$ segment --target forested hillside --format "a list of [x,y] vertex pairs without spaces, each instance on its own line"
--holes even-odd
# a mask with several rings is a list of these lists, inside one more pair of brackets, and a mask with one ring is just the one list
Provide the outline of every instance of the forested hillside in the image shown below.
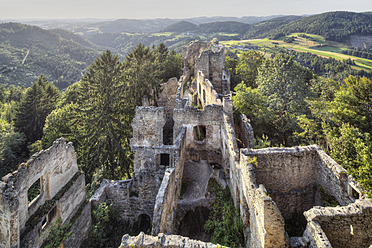
[[144,97],[155,101],[162,83],[173,77],[181,77],[181,57],[168,49],[164,44],[149,48],[140,43],[130,51],[123,59],[107,50],[89,66],[83,76],[70,86],[61,94],[54,84],[48,82],[44,76],[40,76],[31,86],[26,89],[12,85],[0,88],[0,177],[17,168],[18,163],[42,148],[48,148],[59,137],[65,137],[68,141],[72,141],[77,152],[80,167],[86,172],[87,183],[99,183],[103,176],[107,178],[117,178],[130,177],[131,167],[131,154],[129,146],[129,141],[132,135],[131,124],[136,106],[141,105]]
[[276,18],[258,23],[250,26],[247,32],[245,33],[244,38],[250,39],[263,38],[267,37],[270,33],[277,29],[282,27],[294,21],[301,19],[303,17],[297,16],[284,16],[286,17],[282,17]]
[[310,16],[290,23],[286,25],[272,29],[268,36],[274,38],[296,32],[301,32],[320,35],[325,37],[327,40],[331,40],[343,42],[352,35],[372,35],[372,12],[361,13],[347,12],[340,11],[338,12],[329,12],[317,15]]
[[6,85],[16,85],[29,86],[42,74],[50,81],[60,88],[64,88],[80,79],[83,71],[99,54],[97,47],[81,37],[69,32],[62,30],[46,30],[33,26],[15,23],[0,24],[0,83]]

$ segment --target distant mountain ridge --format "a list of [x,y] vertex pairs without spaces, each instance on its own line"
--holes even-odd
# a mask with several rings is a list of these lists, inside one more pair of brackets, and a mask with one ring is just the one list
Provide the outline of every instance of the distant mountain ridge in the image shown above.
[[[239,22],[247,24],[252,24],[271,19],[284,16],[285,15],[272,15],[270,16],[254,16],[232,17],[223,17],[219,16],[209,17],[201,17],[178,19],[161,18],[149,19],[121,19],[113,20],[85,19],[47,20],[11,20],[13,21],[25,24],[34,25],[44,28],[49,29],[62,28],[75,33],[85,34],[104,33],[155,33],[160,31],[177,22],[184,21],[192,23],[196,25],[207,23],[232,21],[235,22]],[[6,20],[0,20],[0,22],[9,22]]]
[[[54,23],[48,19],[44,23],[56,28],[47,30],[34,26],[16,23],[6,23],[0,24],[0,84],[16,84],[28,86],[42,74],[59,87],[63,88],[79,80],[85,69],[99,54],[103,49],[109,49],[115,53],[125,54],[140,43],[150,46],[163,42],[171,49],[175,49],[178,53],[183,46],[187,45],[194,40],[208,40],[215,38],[222,40],[234,40],[264,38],[276,38],[293,33],[300,32],[322,35],[327,39],[342,42],[352,46],[349,36],[372,37],[372,12],[358,13],[342,11],[338,11],[309,16],[282,16],[252,24],[241,22],[256,21],[262,17],[253,18],[207,17],[190,18],[181,21],[177,19],[136,20],[124,19],[109,21],[93,20],[77,23],[70,21],[66,23],[60,20]],[[59,28],[64,25],[68,26],[69,31]],[[208,20],[213,21],[204,23]]]
[[234,21],[214,22],[209,23],[205,23],[197,25],[187,21],[182,21],[175,23],[160,31],[163,32],[173,32],[182,33],[184,32],[205,33],[209,34],[214,33],[234,33],[243,34],[249,29],[250,25],[248,24],[243,23]]

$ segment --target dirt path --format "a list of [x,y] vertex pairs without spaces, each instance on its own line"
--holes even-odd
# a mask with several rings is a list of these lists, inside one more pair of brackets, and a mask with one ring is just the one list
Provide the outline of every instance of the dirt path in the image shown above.
[[30,50],[27,50],[25,57],[23,59],[21,64],[23,65],[25,62],[29,54]]

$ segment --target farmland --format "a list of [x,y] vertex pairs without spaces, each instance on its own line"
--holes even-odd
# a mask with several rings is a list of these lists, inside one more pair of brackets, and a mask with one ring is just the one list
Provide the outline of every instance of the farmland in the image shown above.
[[259,46],[261,51],[268,53],[274,53],[279,48],[284,48],[289,50],[293,50],[299,52],[308,52],[320,56],[329,58],[333,58],[337,60],[342,61],[350,59],[356,64],[351,67],[357,70],[363,70],[372,71],[372,60],[357,57],[344,54],[341,53],[342,51],[348,49],[347,45],[340,43],[332,41],[325,40],[323,36],[301,33],[293,33],[287,36],[284,36],[276,40],[271,40],[267,38],[261,39],[242,40],[238,40],[222,41],[221,43],[228,47],[235,45],[242,45],[244,46],[250,44],[254,45]]

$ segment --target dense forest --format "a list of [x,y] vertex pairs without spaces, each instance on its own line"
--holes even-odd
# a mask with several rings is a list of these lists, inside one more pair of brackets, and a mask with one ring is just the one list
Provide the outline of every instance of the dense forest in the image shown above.
[[[79,166],[86,176],[88,196],[96,190],[103,178],[114,179],[130,179],[133,168],[129,141],[132,136],[131,122],[134,116],[136,106],[141,105],[144,98],[155,103],[162,84],[172,77],[181,77],[182,57],[177,52],[183,46],[196,39],[209,39],[213,37],[228,39],[232,37],[222,33],[237,33],[237,37],[275,37],[294,32],[305,32],[323,35],[328,39],[339,40],[355,34],[363,35],[372,33],[371,13],[332,12],[308,17],[286,16],[251,25],[230,20],[210,23],[174,22],[159,20],[165,33],[156,34],[109,32],[123,27],[124,20],[116,22],[117,26],[109,27],[108,23],[99,24],[108,33],[92,33],[83,37],[61,29],[45,30],[32,26],[14,23],[0,24],[0,121],[2,130],[0,136],[0,177],[18,168],[18,164],[37,151],[47,148],[61,136],[74,143]],[[343,61],[278,47],[269,57],[262,52],[252,51],[238,53],[226,52],[225,65],[231,72],[231,87],[235,92],[233,98],[235,119],[240,112],[246,114],[251,120],[255,135],[255,148],[318,144],[361,183],[367,192],[372,193],[372,91],[371,72],[352,69],[352,59]],[[97,218],[89,242],[103,246],[116,235],[109,222],[115,220],[114,211],[107,205],[102,205],[93,211],[93,219]],[[221,201],[214,204],[216,209],[238,215],[226,209],[233,209],[233,203],[223,200],[229,198],[221,188],[219,195]],[[351,48],[343,53],[367,59],[371,52],[365,48]],[[239,223],[230,222],[226,218],[223,229],[231,228],[232,234]],[[215,222],[208,222],[205,228],[209,230],[220,229]],[[197,33],[185,35],[176,32],[188,32],[197,29]],[[242,242],[239,234],[232,242]],[[105,216],[105,222],[100,222],[99,216]],[[102,47],[111,48],[102,53]]]
[[297,20],[301,19],[303,17],[297,16],[286,16],[284,17],[280,17],[272,19],[255,24],[251,25],[247,31],[244,35],[244,38],[248,39],[263,38],[264,38],[270,35],[272,31],[285,26],[286,25]]
[[255,132],[256,148],[272,146],[286,146],[318,144],[361,183],[366,191],[372,194],[372,114],[370,109],[372,98],[372,80],[362,77],[348,76],[342,80],[336,80],[331,77],[320,77],[308,68],[295,61],[295,57],[280,52],[267,60],[260,52],[251,51],[238,58],[227,57],[227,66],[232,72],[236,85],[235,90],[236,94],[233,98],[235,113],[245,113],[250,119]]
[[88,183],[92,182],[94,176],[98,177],[113,178],[130,177],[131,159],[129,144],[131,136],[131,128],[130,123],[133,118],[135,106],[142,105],[143,96],[155,100],[161,84],[173,76],[180,77],[181,73],[181,57],[168,49],[164,44],[150,48],[140,44],[127,54],[122,63],[118,55],[113,55],[110,51],[106,51],[89,66],[81,80],[70,86],[62,93],[42,75],[28,89],[12,86],[1,88],[1,104],[2,108],[1,117],[2,124],[1,155],[1,176],[15,169],[18,163],[40,149],[49,147],[55,139],[62,136],[73,142],[77,152],[80,166],[85,171]]
[[33,26],[15,23],[0,24],[0,83],[4,85],[12,84],[14,85],[29,86],[42,74],[57,86],[62,89],[79,80],[83,71],[99,54],[98,47],[79,36],[63,30],[46,30]]
[[372,12],[359,13],[339,11],[337,12],[329,12],[304,18],[287,24],[281,27],[277,27],[271,30],[267,37],[274,38],[296,32],[301,32],[320,35],[324,37],[328,40],[338,41],[342,42],[352,35],[370,35],[372,32]]
[[[85,68],[97,57],[99,53],[107,49],[124,57],[135,46],[141,43],[147,46],[158,45],[163,42],[170,49],[180,52],[182,47],[194,40],[210,40],[217,37],[220,41],[259,38],[277,38],[295,32],[303,32],[322,35],[327,39],[340,41],[350,46],[348,38],[351,35],[368,35],[372,33],[371,13],[335,12],[330,12],[306,17],[302,16],[285,16],[274,18],[224,18],[196,18],[180,21],[173,19],[158,19],[152,22],[148,20],[130,20],[126,19],[88,24],[81,31],[79,25],[69,27],[74,33],[58,28],[47,30],[34,26],[15,23],[6,23],[0,24],[0,83],[5,84],[21,85],[28,87],[42,74],[60,89],[64,88],[79,80],[84,73]],[[361,46],[360,50],[351,49],[342,51],[346,54],[366,58],[370,58],[370,51]],[[55,23],[57,27],[62,26]]]

